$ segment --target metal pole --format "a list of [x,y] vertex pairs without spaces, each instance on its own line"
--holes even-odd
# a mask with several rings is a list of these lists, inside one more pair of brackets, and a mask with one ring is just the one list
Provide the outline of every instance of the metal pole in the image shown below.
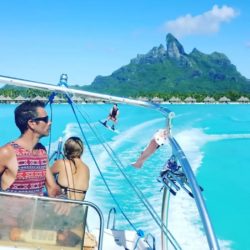
[[199,185],[198,185],[195,177],[191,167],[184,153],[181,148],[177,142],[174,138],[170,136],[169,140],[174,152],[178,159],[183,169],[188,180],[193,193],[196,204],[202,221],[207,238],[208,243],[211,250],[220,250],[219,245],[213,229],[212,224],[207,211],[204,200],[201,193]]
[[62,86],[55,85],[44,83],[32,81],[16,78],[11,77],[3,76],[0,75],[0,83],[30,88],[38,89],[46,91],[54,91],[62,93],[75,94],[81,95],[82,96],[96,98],[112,102],[118,102],[133,105],[145,107],[149,108],[154,109],[160,112],[165,116],[167,116],[171,111],[168,109],[159,105],[154,103],[137,100],[126,98],[118,97],[110,95],[95,93],[82,90],[73,89]]
[[[164,187],[163,191],[162,202],[162,206],[161,215],[162,223],[164,223],[167,228],[168,225],[168,215],[169,207],[170,195],[170,191],[166,188]],[[167,250],[168,248],[168,243],[167,241],[168,239],[161,229],[161,242],[162,250]]]

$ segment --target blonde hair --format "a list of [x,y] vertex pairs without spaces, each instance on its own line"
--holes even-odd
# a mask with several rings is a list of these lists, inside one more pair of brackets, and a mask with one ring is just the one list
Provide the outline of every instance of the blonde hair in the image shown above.
[[67,139],[64,145],[64,153],[65,157],[69,160],[73,160],[75,158],[80,158],[83,153],[84,149],[83,143],[81,139],[78,137],[71,137]]

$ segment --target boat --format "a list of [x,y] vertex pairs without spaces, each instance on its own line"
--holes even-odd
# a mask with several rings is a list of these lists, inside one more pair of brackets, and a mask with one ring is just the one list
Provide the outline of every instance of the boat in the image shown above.
[[[104,215],[101,207],[89,201],[77,201],[46,197],[41,197],[18,194],[0,193],[0,250],[5,249],[35,249],[39,250],[48,249],[68,250],[79,249],[93,249],[116,250],[122,249],[131,250],[151,250],[186,249],[176,239],[169,229],[169,223],[168,219],[171,207],[171,196],[175,196],[182,189],[193,201],[197,209],[206,240],[204,249],[220,249],[206,206],[202,193],[203,189],[198,183],[186,155],[172,134],[172,121],[175,116],[174,112],[167,108],[155,103],[74,89],[69,87],[66,74],[62,74],[57,85],[4,76],[0,76],[0,83],[9,85],[46,91],[51,93],[48,103],[52,104],[56,95],[60,94],[64,96],[71,107],[79,126],[79,130],[92,156],[101,177],[114,202],[114,207],[110,207],[109,215]],[[157,112],[166,120],[166,129],[171,132],[168,137],[172,152],[171,157],[164,160],[162,169],[157,180],[162,184],[162,205],[160,215],[147,199],[143,192],[136,184],[131,182],[129,176],[124,172],[122,163],[111,147],[103,142],[103,147],[121,172],[125,181],[127,181],[142,204],[147,210],[152,220],[161,231],[161,238],[157,238],[150,232],[139,230],[133,225],[108,185],[96,160],[75,110],[74,95],[102,100],[106,102],[122,103],[127,105],[138,106]],[[116,214],[120,212],[124,219],[130,224],[131,230],[118,228],[116,224]],[[61,151],[61,143],[59,139],[57,150],[51,154],[51,158],[60,157]],[[58,216],[56,209],[68,209],[68,216]],[[85,117],[81,113],[95,135],[100,139]]]

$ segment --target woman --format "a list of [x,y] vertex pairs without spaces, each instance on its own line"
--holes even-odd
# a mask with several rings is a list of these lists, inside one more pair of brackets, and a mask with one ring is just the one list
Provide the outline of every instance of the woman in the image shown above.
[[89,179],[90,177],[89,168],[81,159],[84,149],[83,143],[80,138],[76,137],[71,137],[66,140],[64,147],[64,154],[65,158],[57,160],[53,165],[51,169],[54,174],[58,174],[57,179],[57,184],[61,187],[62,191],[69,199],[80,200],[84,200],[87,190],[89,186]]

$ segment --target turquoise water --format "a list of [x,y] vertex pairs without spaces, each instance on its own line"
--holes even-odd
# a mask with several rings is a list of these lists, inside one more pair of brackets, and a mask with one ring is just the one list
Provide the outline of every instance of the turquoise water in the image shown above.
[[[204,189],[203,195],[217,236],[222,249],[250,249],[250,240],[248,236],[250,221],[250,188],[249,184],[250,174],[249,166],[250,158],[249,150],[250,146],[250,105],[169,105],[168,108],[174,111],[176,115],[174,120],[172,133],[184,150],[197,177],[198,182]],[[171,154],[171,149],[168,144],[160,148],[145,164],[141,170],[134,169],[130,165],[139,155],[157,129],[164,127],[166,121],[158,112],[138,107],[132,107],[125,105],[120,105],[120,114],[118,128],[120,132],[118,135],[106,129],[98,123],[98,119],[104,119],[112,105],[99,105],[89,104],[78,106],[77,114],[79,109],[101,140],[105,139],[124,165],[124,172],[128,175],[130,180],[140,188],[159,213],[161,208],[161,185],[157,180],[160,171],[166,160]],[[80,115],[80,122],[99,166],[112,191],[135,227],[154,234],[159,245],[159,231],[146,210],[131,189],[116,166],[105,152],[91,130]],[[179,191],[176,197],[171,197],[171,206],[169,227],[178,241],[184,245],[183,249],[207,249],[204,245],[206,241],[197,214],[193,201],[186,193]],[[69,105],[53,105],[53,121],[51,143],[51,153],[56,147],[57,141],[60,136],[64,139],[71,135],[79,135],[79,130]],[[85,142],[85,153],[83,158],[91,168],[91,184],[87,199],[97,203],[105,213],[105,221],[107,212],[114,204],[104,185]],[[0,141],[1,145],[20,135],[14,125],[13,115],[14,105],[1,105],[0,120]],[[118,215],[117,226],[125,228],[131,228]],[[49,138],[41,139],[46,146],[49,142]]]

